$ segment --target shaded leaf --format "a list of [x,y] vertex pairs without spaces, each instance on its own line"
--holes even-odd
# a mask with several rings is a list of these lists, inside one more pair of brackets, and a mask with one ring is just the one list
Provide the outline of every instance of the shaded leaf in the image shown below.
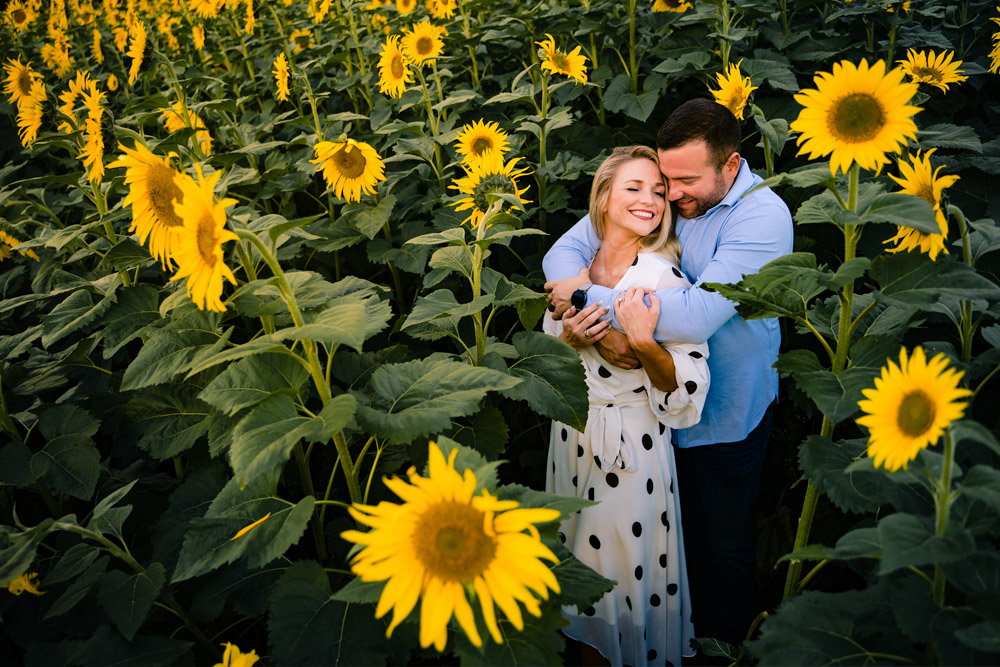
[[131,641],[137,631],[145,621],[165,581],[164,566],[160,563],[152,563],[144,573],[135,572],[128,574],[120,570],[113,570],[106,573],[101,581],[98,597],[101,604],[108,613],[111,620],[127,639]]

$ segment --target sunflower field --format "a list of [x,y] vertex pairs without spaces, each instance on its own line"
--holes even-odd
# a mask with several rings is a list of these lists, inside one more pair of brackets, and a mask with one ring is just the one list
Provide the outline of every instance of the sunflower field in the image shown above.
[[776,366],[783,379],[756,518],[758,580],[766,607],[741,647],[700,638],[701,653],[720,664],[996,664],[1000,659],[1000,279],[1000,198],[992,196],[1000,166],[1000,8],[982,0],[544,0],[538,3],[462,0],[8,0],[0,16],[0,477],[0,663],[36,665],[564,664],[572,661],[561,633],[563,606],[587,609],[614,584],[576,560],[559,539],[558,523],[590,502],[543,493],[549,424],[554,419],[583,429],[589,409],[583,369],[574,349],[540,332],[546,304],[540,258],[555,239],[586,213],[590,176],[615,145],[654,144],[657,127],[682,101],[704,96],[729,107],[743,124],[742,154],[794,213],[796,250],[733,285],[705,285],[735,301],[742,318],[781,318],[784,344]]

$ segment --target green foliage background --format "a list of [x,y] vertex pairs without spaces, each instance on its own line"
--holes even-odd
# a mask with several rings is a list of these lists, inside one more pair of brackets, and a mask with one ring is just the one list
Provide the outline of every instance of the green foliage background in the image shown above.
[[[587,403],[581,367],[572,349],[536,331],[544,310],[540,259],[549,243],[585,212],[590,176],[610,147],[653,142],[658,125],[679,102],[706,93],[726,61],[738,62],[756,86],[741,153],[781,193],[796,217],[796,252],[723,293],[740,302],[741,316],[784,318],[783,389],[764,479],[758,558],[769,616],[741,659],[775,664],[935,661],[944,664],[995,663],[1000,649],[998,510],[996,381],[1000,344],[995,178],[1000,171],[1000,88],[988,70],[995,9],[989,2],[918,2],[778,0],[697,2],[686,13],[653,13],[646,3],[467,1],[450,21],[436,84],[413,85],[396,101],[377,93],[375,64],[385,38],[361,3],[342,1],[315,30],[311,47],[293,54],[292,102],[276,102],[270,69],[292,28],[314,28],[305,3],[260,3],[257,32],[245,36],[231,13],[207,24],[206,63],[180,28],[176,55],[161,44],[133,90],[108,94],[118,141],[144,140],[192,161],[192,132],[166,133],[156,118],[181,95],[205,120],[216,143],[205,168],[224,170],[219,192],[238,199],[228,221],[242,236],[226,254],[240,281],[224,314],[199,312],[128,232],[123,175],[110,171],[102,188],[110,209],[100,212],[69,137],[46,125],[31,151],[20,149],[10,105],[0,107],[0,226],[41,256],[38,264],[15,253],[0,266],[0,582],[37,570],[45,597],[0,595],[6,662],[34,664],[209,664],[220,642],[231,641],[275,664],[451,662],[499,664],[560,662],[559,604],[584,606],[602,595],[608,583],[572,559],[549,524],[542,536],[563,560],[555,568],[563,590],[523,634],[478,652],[459,632],[449,633],[449,656],[418,649],[414,620],[384,640],[385,623],[372,618],[378,588],[353,585],[340,532],[353,526],[341,503],[392,499],[379,478],[425,465],[427,438],[463,445],[462,461],[503,496],[572,513],[580,506],[542,493],[548,424],[554,418],[583,427]],[[884,170],[854,185],[799,157],[787,128],[800,109],[791,96],[841,59],[898,60],[910,48],[955,49],[969,80],[945,92],[921,87],[916,148],[937,148],[934,161],[962,178],[947,193],[966,223],[967,254],[953,214],[948,256],[886,255],[882,243],[901,224],[931,229],[930,207],[901,195]],[[948,354],[977,392],[967,419],[955,427],[957,492],[946,534],[935,532],[933,490],[945,457],[927,449],[906,473],[885,474],[864,458],[865,434],[854,424],[860,392],[901,347],[918,345]],[[532,171],[525,211],[497,215],[483,236],[461,227],[449,182],[462,175],[453,143],[463,123],[497,120]],[[328,140],[343,135],[374,145],[388,168],[376,196],[351,205],[334,200],[311,162],[318,127]],[[588,86],[541,76],[534,43],[549,32],[565,50],[579,43],[590,60]],[[105,65],[88,56],[90,27],[72,24],[75,56],[99,79],[128,77],[104,26]],[[42,25],[37,38],[4,31],[1,56],[39,60]],[[808,486],[816,503],[812,534],[792,536]],[[785,553],[818,567],[781,590]],[[395,34],[426,14],[422,7],[407,16],[381,8]],[[948,582],[944,601],[935,601],[928,584],[936,565]],[[831,194],[853,188],[861,205],[846,213]],[[228,538],[270,511],[270,519],[237,541]],[[66,84],[42,68],[51,98]]]

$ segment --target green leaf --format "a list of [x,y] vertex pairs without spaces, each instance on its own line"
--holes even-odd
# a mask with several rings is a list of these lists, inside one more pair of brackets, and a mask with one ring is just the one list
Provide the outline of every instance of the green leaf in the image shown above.
[[386,581],[363,582],[359,576],[349,581],[346,585],[333,594],[332,599],[343,602],[354,603],[377,603],[385,587]]
[[561,544],[554,544],[552,550],[560,561],[551,567],[561,588],[557,598],[560,605],[577,607],[578,613],[600,600],[604,594],[612,590],[615,585],[614,581],[606,578],[579,560],[565,547]]
[[45,447],[31,457],[31,471],[33,478],[43,478],[55,490],[67,493],[83,500],[89,500],[94,493],[100,469],[100,455],[91,438],[98,430],[100,422],[86,411],[71,403],[56,405],[42,412],[39,417],[39,429],[47,440]]
[[125,371],[121,386],[121,390],[132,390],[172,381],[176,376],[192,369],[199,359],[211,357],[223,349],[229,333],[221,337],[209,332],[196,330],[161,329],[151,336]]
[[[314,506],[314,497],[306,496],[297,505],[274,496],[277,479],[275,475],[256,478],[242,489],[238,479],[232,478],[215,499],[204,517],[193,518],[190,522],[172,579],[176,583],[208,572],[241,558],[251,567],[261,567],[282,555],[302,537]],[[267,519],[239,538],[233,539],[238,532],[270,514]]]
[[882,255],[874,259],[868,276],[880,286],[875,298],[890,304],[898,303],[922,310],[931,310],[941,297],[955,299],[1000,299],[1000,287],[962,262],[940,259],[934,262],[921,253],[907,252]]
[[[445,436],[439,436],[434,440],[437,446],[441,451],[446,461],[450,456],[452,451],[458,449],[454,465],[456,471],[463,475],[466,470],[471,470],[478,482],[474,493],[479,493],[483,488],[495,494],[498,481],[497,470],[501,462],[488,462],[482,454],[455,441]],[[429,476],[428,467],[424,466],[424,475]]]
[[104,319],[104,358],[108,359],[129,342],[142,334],[145,329],[160,319],[157,290],[148,285],[139,285],[120,288],[117,293],[117,302],[108,309]]
[[[459,273],[471,281],[472,277],[472,261],[467,250],[465,248],[457,246],[448,246],[434,251],[429,260],[429,266],[433,269],[440,269]],[[484,261],[488,255],[484,253]]]
[[165,581],[164,566],[160,563],[152,563],[144,573],[127,574],[120,570],[113,570],[106,573],[101,581],[98,597],[101,604],[108,613],[111,620],[130,642],[137,631],[145,621]]
[[919,517],[911,514],[897,513],[888,516],[880,520],[878,526],[879,540],[882,546],[883,554],[877,571],[881,576],[905,567],[947,563],[966,557],[975,551],[974,537],[960,523],[949,522],[942,537],[935,536],[932,517]]
[[847,533],[841,537],[833,548],[826,547],[822,545],[809,545],[786,555],[779,559],[779,563],[791,560],[816,561],[827,559],[832,560],[850,560],[860,558],[878,558],[881,554],[881,547],[877,528],[858,528]]
[[1000,444],[992,432],[983,425],[977,422],[970,420],[963,420],[955,423],[951,426],[953,438],[956,445],[967,440],[983,445],[996,454],[1000,455]]
[[263,475],[280,472],[289,458],[293,447],[303,438],[308,441],[317,436],[323,427],[323,421],[319,418],[303,416],[297,412],[294,401],[287,395],[275,394],[258,405],[237,424],[229,457],[236,477],[243,485]]
[[35,526],[15,535],[8,535],[9,545],[0,552],[0,587],[5,587],[14,579],[28,572],[34,560],[38,545],[48,536],[54,523],[53,519],[47,518]]
[[705,287],[716,291],[737,304],[737,313],[744,319],[762,319],[780,317],[802,318],[813,299],[824,291],[833,274],[827,270],[817,268],[815,255],[799,252],[782,256],[764,265],[758,273],[745,276],[739,283],[728,285],[713,283],[704,283]]
[[288,348],[270,336],[261,336],[247,343],[219,351],[213,348],[209,354],[196,354],[189,366],[187,374],[188,378],[211,367],[222,363],[234,361],[254,355],[271,352],[289,354]]
[[598,503],[581,497],[571,496],[563,496],[536,490],[517,484],[504,484],[498,491],[498,497],[503,500],[516,500],[521,507],[553,509],[558,510],[562,515],[561,521],[571,517],[580,510]]
[[620,112],[641,122],[645,122],[652,112],[659,97],[660,91],[656,90],[645,92],[639,95],[633,94],[630,89],[630,77],[626,74],[619,74],[611,82],[605,90],[603,97],[605,109],[612,112]]
[[[798,92],[800,88],[793,72],[787,62],[765,56],[761,58],[756,57],[744,59],[741,68],[745,74],[755,84],[759,86],[765,83],[779,90]],[[766,54],[781,58],[777,54]]]
[[978,135],[971,127],[943,123],[929,126],[918,131],[920,146],[965,149],[979,153],[982,153],[982,145]]
[[[515,386],[501,389],[501,393],[510,398],[528,401],[533,410],[547,417],[565,423],[582,432],[585,428],[589,407],[583,367],[577,352],[557,338],[538,332],[521,331],[514,335],[512,342],[519,356],[507,369],[510,375],[523,381]],[[490,365],[501,370],[505,364],[498,359]]]
[[349,425],[355,414],[357,405],[355,397],[350,394],[341,394],[332,398],[323,408],[318,416],[322,423],[320,430],[316,438],[316,442],[326,442]]
[[[272,589],[268,619],[268,636],[274,662],[283,665],[343,665],[407,664],[410,658],[398,636],[391,644],[385,637],[386,622],[374,619],[374,608],[369,604],[351,604],[337,600],[332,596],[328,577],[321,566],[313,561],[298,561],[288,568]],[[396,628],[396,633],[405,634],[405,627]]]
[[799,464],[805,475],[820,492],[826,496],[841,510],[856,513],[875,512],[884,501],[893,485],[880,470],[846,472],[847,467],[860,456],[864,455],[867,445],[865,440],[853,440],[837,443],[819,435],[810,435],[799,447]]
[[[480,453],[489,460],[494,460],[502,454],[508,441],[509,433],[509,428],[499,408],[487,405],[469,418],[469,425],[455,422],[455,430],[452,436],[456,441]],[[0,462],[0,470],[2,470],[2,462]]]
[[103,517],[105,513],[112,509],[134,486],[137,480],[134,480],[121,487],[104,497],[94,508],[91,519],[94,522]]
[[437,232],[421,235],[407,240],[405,244],[424,245],[437,245],[448,244],[465,245],[466,232],[464,227],[455,227],[441,232]]
[[184,653],[188,653],[193,643],[158,635],[137,635],[128,642],[108,625],[101,625],[97,632],[72,658],[77,664],[94,665],[98,664],[107,667],[163,667],[192,661],[192,657],[188,656],[186,662]]
[[813,401],[824,415],[836,425],[858,413],[858,401],[863,399],[862,390],[873,386],[873,378],[879,373],[878,369],[863,367],[849,367],[838,375],[826,370],[794,373],[797,384]]
[[875,197],[869,205],[860,215],[862,222],[867,223],[889,223],[931,233],[940,233],[935,212],[931,205],[919,196],[903,193],[887,193]]
[[380,233],[391,215],[397,199],[392,195],[387,195],[375,206],[359,203],[345,205],[340,217],[347,219],[363,234],[370,240]]
[[856,225],[863,222],[855,212],[844,209],[833,193],[826,190],[814,196],[802,204],[796,212],[794,216],[795,221],[800,224],[806,224],[829,223],[841,228],[851,225]]
[[848,284],[864,276],[870,267],[872,261],[865,257],[855,257],[841,264],[827,284],[828,289],[835,291]]
[[1000,471],[991,466],[983,465],[976,465],[969,469],[961,481],[961,491],[964,496],[980,501],[995,509],[1000,509]]
[[190,385],[170,384],[152,387],[134,395],[129,402],[127,410],[142,431],[142,435],[137,444],[158,460],[166,460],[192,447],[209,429],[211,407],[197,398],[198,388]]
[[406,329],[408,327],[445,317],[455,320],[481,311],[493,301],[491,294],[485,294],[478,297],[471,302],[463,304],[459,304],[451,290],[441,289],[419,299],[408,316],[402,328]]
[[503,391],[516,385],[520,381],[497,371],[450,360],[425,360],[380,366],[372,375],[371,386],[374,393],[372,406],[359,404],[357,418],[362,427],[395,443],[404,443],[448,429],[452,418],[471,414],[479,409],[479,403],[489,390]]
[[201,391],[197,397],[228,415],[232,415],[245,408],[252,407],[277,393],[286,393],[293,396],[297,394],[309,375],[308,371],[298,362],[288,355],[272,354],[265,354],[244,358],[230,365]]
[[97,304],[93,304],[93,298],[89,290],[81,289],[74,292],[52,309],[49,313],[42,316],[42,345],[47,348],[75,331],[88,327],[104,314],[114,302],[114,287],[112,287]]

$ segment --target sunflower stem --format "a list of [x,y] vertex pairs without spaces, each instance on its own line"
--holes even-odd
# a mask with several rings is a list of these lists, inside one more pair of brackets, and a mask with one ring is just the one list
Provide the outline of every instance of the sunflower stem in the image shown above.
[[[936,518],[935,525],[936,535],[939,539],[943,537],[948,523],[950,506],[953,499],[951,493],[952,470],[954,455],[954,441],[950,427],[944,433],[944,446],[940,486],[935,497]],[[939,607],[943,606],[946,588],[946,578],[940,565],[936,563],[934,569],[933,596],[935,604]]]
[[[479,77],[478,66],[473,46],[470,44],[467,48],[469,55],[469,60],[471,64],[472,86],[475,90],[479,85]],[[458,3],[463,25],[462,32],[463,36],[468,40],[472,39],[473,34],[470,27],[468,12],[466,3]]]
[[[977,328],[973,321],[972,300],[965,299],[960,302],[961,322],[959,334],[961,345],[961,359],[964,364],[969,364],[971,360],[973,339]],[[974,268],[974,261],[972,257],[969,235],[969,228],[964,214],[958,206],[948,205],[948,214],[954,216],[958,223],[962,242],[963,260],[970,268]]]
[[[481,295],[481,276],[483,264],[483,247],[477,243],[474,248],[473,259],[472,300],[475,301]],[[477,366],[481,365],[485,353],[486,331],[483,325],[481,311],[477,311],[473,315],[476,339],[476,357],[473,363]],[[480,222],[476,232],[476,241],[482,240],[490,220],[502,208],[503,200],[498,198],[489,205]]]
[[636,54],[636,46],[635,27],[637,0],[628,0],[629,26],[629,70],[631,91],[633,95],[638,95],[638,70]]
[[307,74],[303,71],[302,78],[306,85],[307,91],[307,95],[310,105],[313,117],[317,138],[321,141],[325,140],[318,114],[315,95],[308,78]]

